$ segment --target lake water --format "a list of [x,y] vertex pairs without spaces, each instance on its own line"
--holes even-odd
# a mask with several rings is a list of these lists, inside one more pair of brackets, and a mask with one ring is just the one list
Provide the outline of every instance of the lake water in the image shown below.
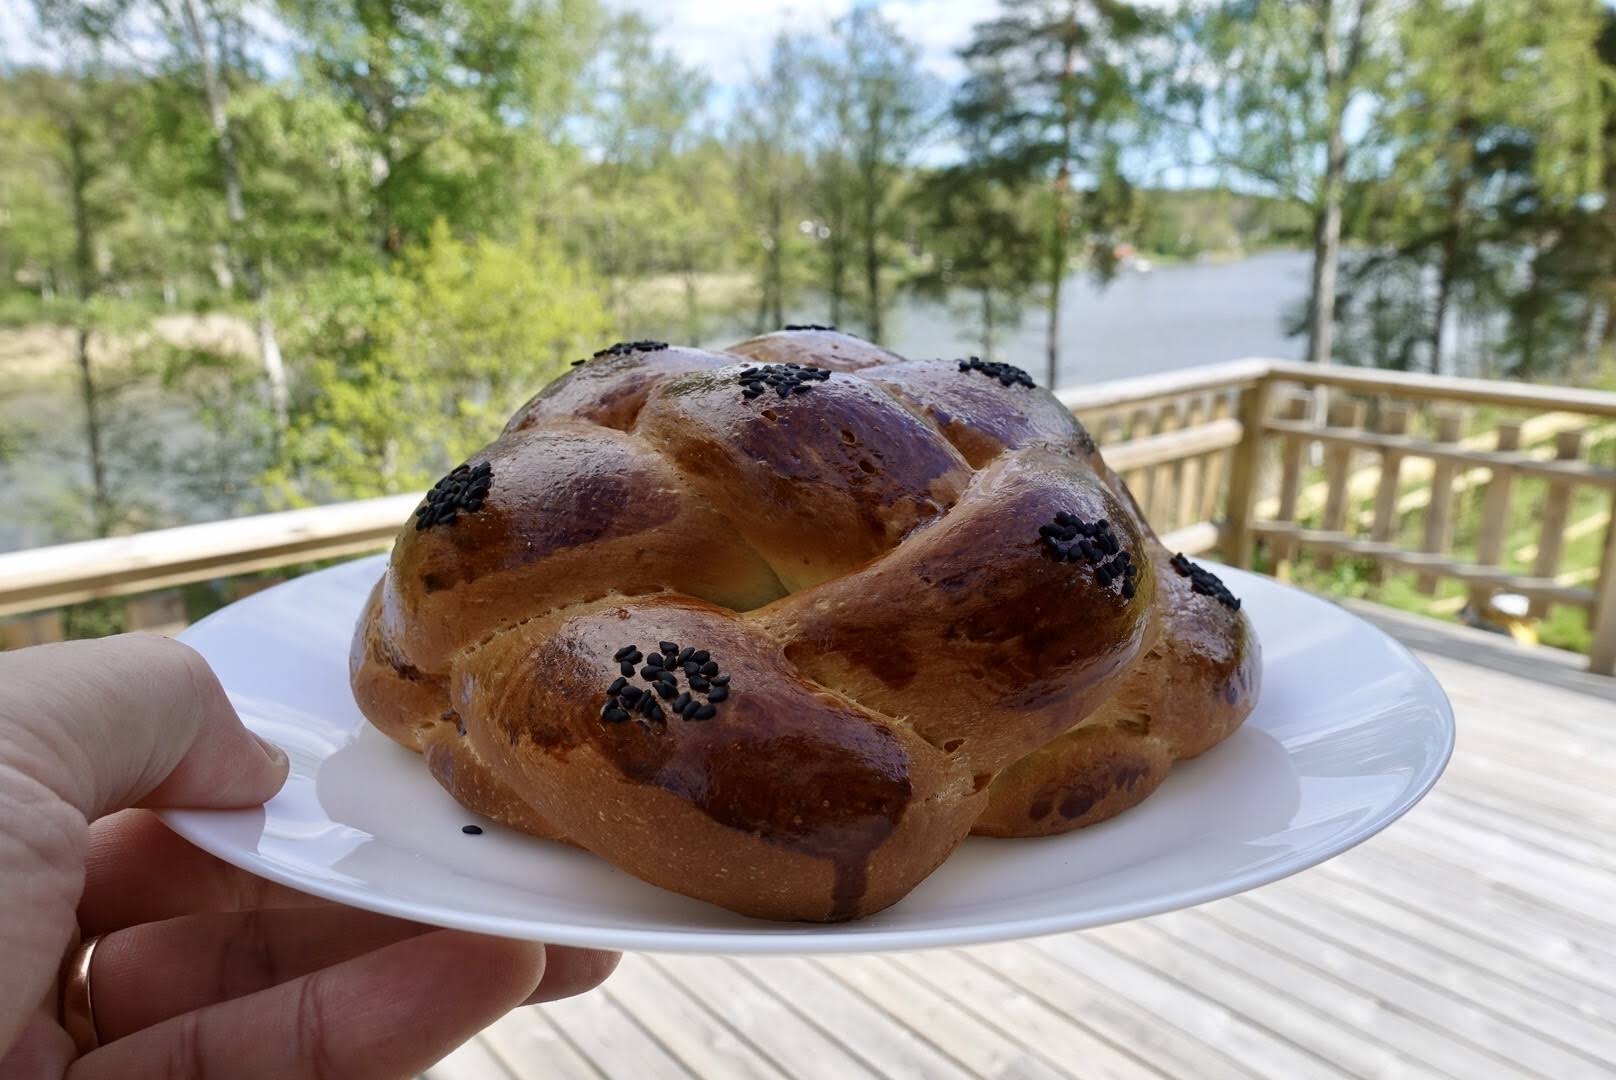
[[[1063,363],[1060,386],[1080,384],[1208,364],[1248,356],[1299,359],[1305,342],[1283,335],[1282,320],[1307,294],[1309,256],[1299,252],[1274,252],[1231,263],[1166,266],[1149,273],[1124,273],[1102,290],[1085,278],[1073,278],[1064,292],[1062,308]],[[0,551],[32,546],[48,539],[38,515],[30,511],[60,496],[71,480],[66,462],[45,469],[26,455],[14,470],[0,469],[0,494],[13,511],[0,525]],[[957,319],[945,303],[904,299],[891,315],[889,339],[894,350],[912,358],[967,355],[974,351],[969,323]],[[1005,335],[997,359],[1019,365],[1041,378],[1044,353],[1043,311],[1029,304],[1021,326]],[[56,431],[73,432],[80,422],[75,398],[51,395],[48,401],[30,393],[6,403]],[[792,322],[824,321],[823,310],[792,311]],[[143,493],[163,505],[174,506],[174,492]],[[713,343],[720,346],[747,335],[732,331]]]
[[[1311,256],[1300,252],[1273,252],[1232,263],[1171,265],[1146,273],[1123,273],[1102,290],[1086,278],[1073,278],[1063,291],[1061,387],[1178,369],[1251,356],[1300,360],[1305,350],[1305,338],[1287,338],[1281,329],[1285,316],[1306,298]],[[957,324],[946,304],[911,302],[900,306],[891,336],[894,350],[909,357],[954,356],[969,352],[970,330]],[[1000,360],[1021,366],[1041,377],[1044,363],[1044,312],[1029,305],[1020,327],[998,347]]]

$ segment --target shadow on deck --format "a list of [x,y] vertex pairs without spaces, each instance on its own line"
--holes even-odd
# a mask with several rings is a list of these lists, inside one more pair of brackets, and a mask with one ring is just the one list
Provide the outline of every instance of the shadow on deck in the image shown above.
[[430,1080],[499,1080],[559,1077],[984,1077],[1181,1078],[1451,1077],[1456,1079],[1616,1077],[1616,788],[1616,711],[1609,686],[1540,655],[1528,668],[1498,669],[1489,642],[1418,621],[1424,637],[1410,642],[1448,690],[1459,722],[1458,748],[1447,774],[1427,800],[1381,836],[1319,868],[1245,895],[1138,922],[1008,945],[873,957],[748,959],[630,956],[602,992],[509,1016],[426,1074]]

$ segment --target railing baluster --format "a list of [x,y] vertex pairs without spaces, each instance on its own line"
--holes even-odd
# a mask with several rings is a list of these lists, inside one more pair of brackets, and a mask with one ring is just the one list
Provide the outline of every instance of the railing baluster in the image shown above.
[[[1169,531],[1179,524],[1175,516],[1179,489],[1175,482],[1181,479],[1182,460],[1174,463],[1158,466],[1154,471],[1152,482],[1153,509],[1152,524],[1158,531]],[[1176,399],[1164,403],[1158,415],[1156,428],[1157,434],[1166,434],[1181,428],[1181,402]]]
[[[1297,435],[1287,433],[1283,438],[1282,471],[1278,496],[1277,521],[1295,521],[1305,447],[1303,439]],[[1296,544],[1287,537],[1273,541],[1276,578],[1288,581],[1291,575],[1291,563],[1296,555]],[[1312,404],[1311,396],[1304,394],[1293,394],[1286,399],[1281,416],[1288,421],[1305,421]]]
[[[1208,522],[1217,520],[1222,486],[1229,462],[1235,451],[1231,450],[1210,455],[1203,473],[1200,508],[1194,519],[1200,522]],[[1225,391],[1214,394],[1211,410],[1211,420],[1229,419],[1233,410],[1230,393]],[[1259,437],[1253,433],[1246,432],[1244,438]]]
[[[1195,514],[1200,495],[1199,485],[1208,456],[1202,455],[1177,463],[1174,470],[1174,484],[1178,495],[1174,522],[1180,527],[1194,524],[1199,520]],[[1196,395],[1187,402],[1184,412],[1184,425],[1190,429],[1203,423],[1205,403],[1203,395]]]
[[175,589],[163,592],[136,596],[126,600],[127,628],[132,631],[141,630],[172,636],[188,624],[184,595]]
[[[1493,468],[1488,480],[1481,513],[1476,550],[1476,564],[1488,566],[1499,564],[1511,521],[1513,471],[1507,468]],[[1498,424],[1496,435],[1496,450],[1510,452],[1519,450],[1523,425],[1519,422],[1505,421]],[[1469,606],[1476,613],[1484,612],[1495,589],[1483,584],[1472,586],[1469,592]]]
[[[1152,485],[1154,470],[1146,468],[1132,471],[1122,477],[1148,520],[1153,520]],[[1131,413],[1128,440],[1133,441],[1149,437],[1154,431],[1155,409],[1142,406]]]
[[[1564,542],[1564,534],[1571,502],[1572,485],[1564,480],[1549,480],[1541,516],[1542,522],[1537,555],[1533,570],[1535,577],[1552,577],[1558,573]],[[1579,458],[1582,450],[1583,430],[1562,431],[1556,438],[1556,460],[1571,461]],[[1528,610],[1533,617],[1543,617],[1550,605],[1543,599],[1533,599]]]
[[[1380,452],[1381,460],[1370,539],[1380,542],[1389,542],[1393,539],[1400,523],[1397,507],[1400,491],[1400,480],[1403,455],[1401,451],[1383,447]],[[1382,434],[1401,436],[1407,432],[1410,412],[1406,405],[1388,403],[1381,408],[1379,428]],[[1378,583],[1385,579],[1385,564],[1377,558],[1371,574],[1371,580]]]
[[1592,637],[1589,655],[1589,669],[1595,673],[1605,675],[1616,675],[1616,495],[1612,496],[1599,580],[1596,584],[1596,600],[1589,614],[1589,623]]
[[64,637],[64,628],[61,610],[54,610],[0,620],[0,649],[15,649],[34,645],[61,641]]
[[1251,527],[1257,496],[1261,455],[1272,384],[1265,379],[1241,393],[1239,416],[1244,433],[1241,443],[1235,448],[1231,465],[1228,502],[1226,507],[1227,523],[1227,561],[1238,567],[1249,567],[1252,561],[1254,537]]
[[[1343,532],[1346,516],[1347,486],[1353,448],[1345,443],[1332,443],[1325,449],[1326,497],[1322,517],[1322,529],[1332,532]],[[1365,406],[1360,402],[1348,400],[1337,400],[1331,404],[1328,414],[1328,427],[1340,429],[1356,429],[1362,426]],[[1333,568],[1334,556],[1328,552],[1320,552],[1315,557],[1315,564],[1322,572]]]
[[[1431,496],[1426,511],[1422,550],[1431,553],[1445,553],[1451,541],[1452,525],[1452,486],[1456,468],[1454,462],[1441,459],[1434,461],[1431,482]],[[1458,410],[1442,410],[1437,417],[1438,428],[1436,442],[1450,445],[1459,441],[1463,424],[1463,416]],[[1438,575],[1423,573],[1417,576],[1416,587],[1422,594],[1431,595],[1437,591]]]

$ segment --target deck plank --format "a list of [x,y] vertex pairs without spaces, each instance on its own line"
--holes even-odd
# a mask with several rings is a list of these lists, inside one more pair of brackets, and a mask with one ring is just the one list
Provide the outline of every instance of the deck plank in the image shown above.
[[1199,908],[1085,933],[976,949],[866,957],[740,960],[697,957],[629,957],[603,992],[510,1015],[426,1074],[427,1080],[514,1080],[701,1076],[716,1079],[977,1076],[1005,1080],[1100,1080],[1300,1078],[1616,1080],[1616,773],[1616,713],[1607,697],[1423,651],[1420,655],[1449,691],[1459,723],[1459,749],[1439,789],[1404,820],[1363,846],[1291,880]]

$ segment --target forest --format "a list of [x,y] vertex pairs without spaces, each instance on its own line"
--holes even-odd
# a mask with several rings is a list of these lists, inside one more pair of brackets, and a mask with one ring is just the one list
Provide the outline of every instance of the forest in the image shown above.
[[[1061,301],[1078,280],[1102,286],[1130,261],[1228,258],[1275,246],[1308,252],[1311,281],[1289,324],[1311,360],[1440,373],[1462,354],[1467,369],[1499,377],[1591,385],[1610,378],[1616,283],[1616,14],[1596,0],[1189,0],[1173,6],[1104,0],[1000,0],[961,51],[962,79],[941,82],[878,4],[858,5],[831,24],[793,26],[748,70],[706,72],[659,44],[655,24],[594,0],[34,0],[22,50],[7,46],[0,74],[0,489],[26,526],[0,547],[62,541],[419,488],[488,439],[511,409],[575,359],[622,338],[708,343],[797,321],[825,322],[881,342],[903,297],[945,300],[961,350],[1018,364],[1046,384],[1083,367]],[[1037,326],[1039,354],[1005,355],[1007,330]]]

